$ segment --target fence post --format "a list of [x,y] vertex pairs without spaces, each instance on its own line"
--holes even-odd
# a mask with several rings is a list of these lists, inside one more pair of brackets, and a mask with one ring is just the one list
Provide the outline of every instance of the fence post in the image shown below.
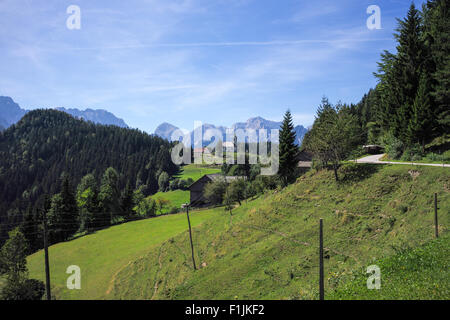
[[435,217],[434,218],[435,222],[435,235],[437,239],[439,237],[438,224],[438,215],[437,198],[437,193],[434,193],[434,209]]
[[46,284],[46,296],[47,300],[51,300],[51,296],[50,277],[49,256],[48,253],[48,242],[47,235],[48,237],[47,223],[46,208],[44,208],[43,217],[44,244],[45,264]]
[[192,238],[191,226],[189,216],[189,203],[186,207],[187,218],[188,222],[189,230],[190,241],[192,256],[194,270],[196,270],[196,267],[194,255],[194,250]]
[[323,253],[323,220],[324,219],[320,218],[319,231],[319,298],[320,300],[324,300],[324,274]]

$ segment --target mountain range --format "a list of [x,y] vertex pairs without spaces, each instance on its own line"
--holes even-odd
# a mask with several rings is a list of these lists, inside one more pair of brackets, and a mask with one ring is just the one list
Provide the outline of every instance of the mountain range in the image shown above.
[[[89,109],[82,110],[75,108],[69,108],[57,107],[55,109],[69,114],[78,119],[89,121],[99,124],[108,125],[113,125],[124,128],[129,128],[124,120],[117,117],[112,113],[102,109]],[[18,122],[29,110],[23,109],[10,97],[6,96],[0,96],[0,130],[5,129]],[[270,141],[270,129],[280,129],[281,122],[267,120],[261,117],[253,117],[244,122],[240,122],[234,123],[230,128],[234,130],[241,129],[254,129],[258,133],[260,129],[267,129]],[[157,127],[154,134],[167,140],[171,140],[171,134],[179,128],[171,123],[164,122]],[[308,129],[301,125],[293,127],[296,134],[296,143],[300,145],[304,136]],[[226,127],[222,126],[217,126],[206,123],[202,125],[203,134],[209,129],[218,129],[223,135],[225,142]],[[194,131],[191,131],[191,141],[193,142]],[[205,145],[212,141],[205,141]]]
[[[56,110],[62,111],[68,113],[76,118],[94,122],[94,123],[106,125],[115,125],[120,127],[127,128],[128,126],[123,120],[117,117],[112,113],[102,109],[91,109],[81,110],[74,108],[67,109],[62,107],[57,107]],[[0,130],[5,129],[18,122],[29,110],[23,109],[10,97],[4,96],[0,96]]]
[[[245,122],[240,122],[234,123],[230,128],[234,130],[243,129],[253,129],[258,133],[260,129],[264,129],[268,130],[269,138],[270,141],[270,129],[280,129],[282,123],[275,121],[267,120],[261,117],[254,117],[249,119]],[[171,141],[171,136],[173,132],[179,129],[179,128],[169,123],[165,122],[158,126],[155,130],[154,134]],[[301,125],[298,125],[293,128],[296,134],[296,143],[300,145],[308,129]],[[222,126],[217,126],[210,124],[203,124],[202,127],[203,134],[209,129],[217,129],[221,132],[223,136],[225,142],[226,128]],[[194,131],[191,131],[191,141],[193,141],[193,137]]]

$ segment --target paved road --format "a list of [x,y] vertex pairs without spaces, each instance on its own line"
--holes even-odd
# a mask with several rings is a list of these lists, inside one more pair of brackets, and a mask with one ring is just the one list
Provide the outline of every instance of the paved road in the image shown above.
[[404,162],[380,161],[380,158],[384,156],[384,154],[378,154],[376,155],[372,155],[355,160],[358,163],[363,163],[384,164],[398,164],[409,165],[413,164],[414,165],[426,166],[445,167],[449,167],[450,169],[450,164],[445,164],[425,163]]

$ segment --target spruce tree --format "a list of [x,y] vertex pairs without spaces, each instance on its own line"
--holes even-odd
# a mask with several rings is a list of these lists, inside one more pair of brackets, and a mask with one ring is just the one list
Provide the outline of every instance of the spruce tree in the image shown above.
[[410,119],[408,128],[409,138],[410,143],[417,143],[421,144],[423,153],[425,150],[425,141],[431,136],[434,125],[434,113],[432,112],[430,98],[429,94],[430,90],[429,82],[425,74],[426,73],[422,74],[419,86],[413,105],[412,111],[412,115]]
[[394,65],[394,72],[395,82],[399,85],[398,90],[391,93],[399,97],[396,113],[393,118],[393,131],[403,142],[407,142],[408,138],[408,130],[409,120],[412,115],[412,108],[419,84],[424,52],[424,46],[422,36],[422,24],[419,12],[415,7],[414,3],[412,3],[407,14],[407,17],[403,20],[398,19],[398,24],[397,33],[394,35],[398,43],[397,50],[397,56]]
[[48,215],[49,238],[51,243],[55,243],[65,241],[79,229],[78,209],[74,194],[71,188],[68,176],[64,175],[61,187],[61,192],[53,196],[51,200],[51,206]]
[[291,112],[287,110],[284,116],[279,135],[279,169],[278,173],[280,177],[283,184],[286,185],[294,180],[297,167],[297,160],[298,148],[295,143],[296,135],[294,129]]
[[121,210],[125,219],[128,220],[132,218],[133,212],[134,203],[133,202],[133,194],[134,196],[133,190],[130,186],[130,184],[127,184],[125,189],[122,193],[120,203]]
[[61,191],[61,198],[63,207],[62,208],[62,213],[61,211],[64,233],[63,231],[65,241],[76,232],[79,228],[79,224],[78,209],[76,201],[74,192],[72,189],[68,176],[64,176]]
[[450,5],[449,1],[443,0],[436,0],[434,1],[428,1],[424,7],[425,17],[425,29],[427,45],[430,49],[429,58],[433,80],[432,85],[433,89],[431,93],[436,105],[435,107],[438,126],[436,135],[450,132],[450,9]]

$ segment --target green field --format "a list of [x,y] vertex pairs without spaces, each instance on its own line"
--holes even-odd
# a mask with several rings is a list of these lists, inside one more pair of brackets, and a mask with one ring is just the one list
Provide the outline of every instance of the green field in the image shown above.
[[182,167],[181,175],[177,176],[177,177],[181,179],[186,179],[190,178],[194,180],[195,181],[202,177],[203,175],[208,174],[213,174],[222,172],[220,166],[214,165],[208,166],[206,165],[190,164]]
[[[448,247],[447,232],[450,208],[450,170],[443,168],[385,165],[349,164],[339,169],[341,182],[335,183],[332,171],[311,171],[287,188],[268,192],[253,201],[245,202],[230,215],[221,208],[193,213],[195,257],[200,270],[193,271],[185,215],[182,214],[123,224],[73,241],[52,246],[50,252],[55,298],[157,299],[318,299],[317,272],[318,263],[317,254],[318,220],[324,218],[326,297],[345,298],[346,286],[351,284],[364,268],[376,262],[428,243],[434,237],[433,214],[433,193],[438,192],[440,218],[439,227],[444,243]],[[397,285],[402,289],[386,288],[385,297],[399,299],[417,296],[412,293],[427,289],[423,281],[410,282],[398,279]],[[69,264],[78,264],[82,270],[82,290],[71,292],[63,287],[66,279],[65,269]],[[43,279],[43,264],[42,251],[29,258],[30,276]],[[449,299],[449,284],[447,280],[435,289],[433,299]],[[437,264],[433,272],[448,272],[446,265]],[[372,297],[362,293],[359,297],[363,299]],[[153,236],[139,237],[144,233]]]
[[[220,167],[214,165],[210,166],[206,165],[188,164],[190,165],[183,166],[180,174],[174,177],[181,179],[185,179],[191,178],[194,182],[203,176],[203,175],[207,174],[211,174],[220,173],[221,171]],[[163,214],[169,212],[172,207],[180,208],[182,204],[190,202],[190,195],[189,190],[173,190],[175,191],[159,192],[149,197],[155,199],[162,198],[170,201],[169,206],[163,210]]]
[[[181,213],[132,222],[116,226],[67,242],[57,244],[49,247],[52,293],[58,299],[98,299],[109,298],[108,290],[113,283],[116,273],[139,258],[155,250],[160,250],[157,245],[188,229],[186,215]],[[28,257],[28,265],[30,277],[44,280],[44,262],[42,250]],[[68,265],[77,265],[81,268],[82,282],[82,290],[68,290],[65,285],[68,276],[65,272]],[[217,209],[208,211],[196,212],[191,213],[191,225],[197,226],[206,221],[215,217],[221,213]]]
[[170,208],[175,207],[180,208],[182,204],[187,203],[190,201],[190,192],[187,190],[176,190],[172,191],[164,192],[159,192],[149,197],[155,200],[159,198],[162,198],[170,201],[169,207],[162,211],[164,213],[168,212]]

